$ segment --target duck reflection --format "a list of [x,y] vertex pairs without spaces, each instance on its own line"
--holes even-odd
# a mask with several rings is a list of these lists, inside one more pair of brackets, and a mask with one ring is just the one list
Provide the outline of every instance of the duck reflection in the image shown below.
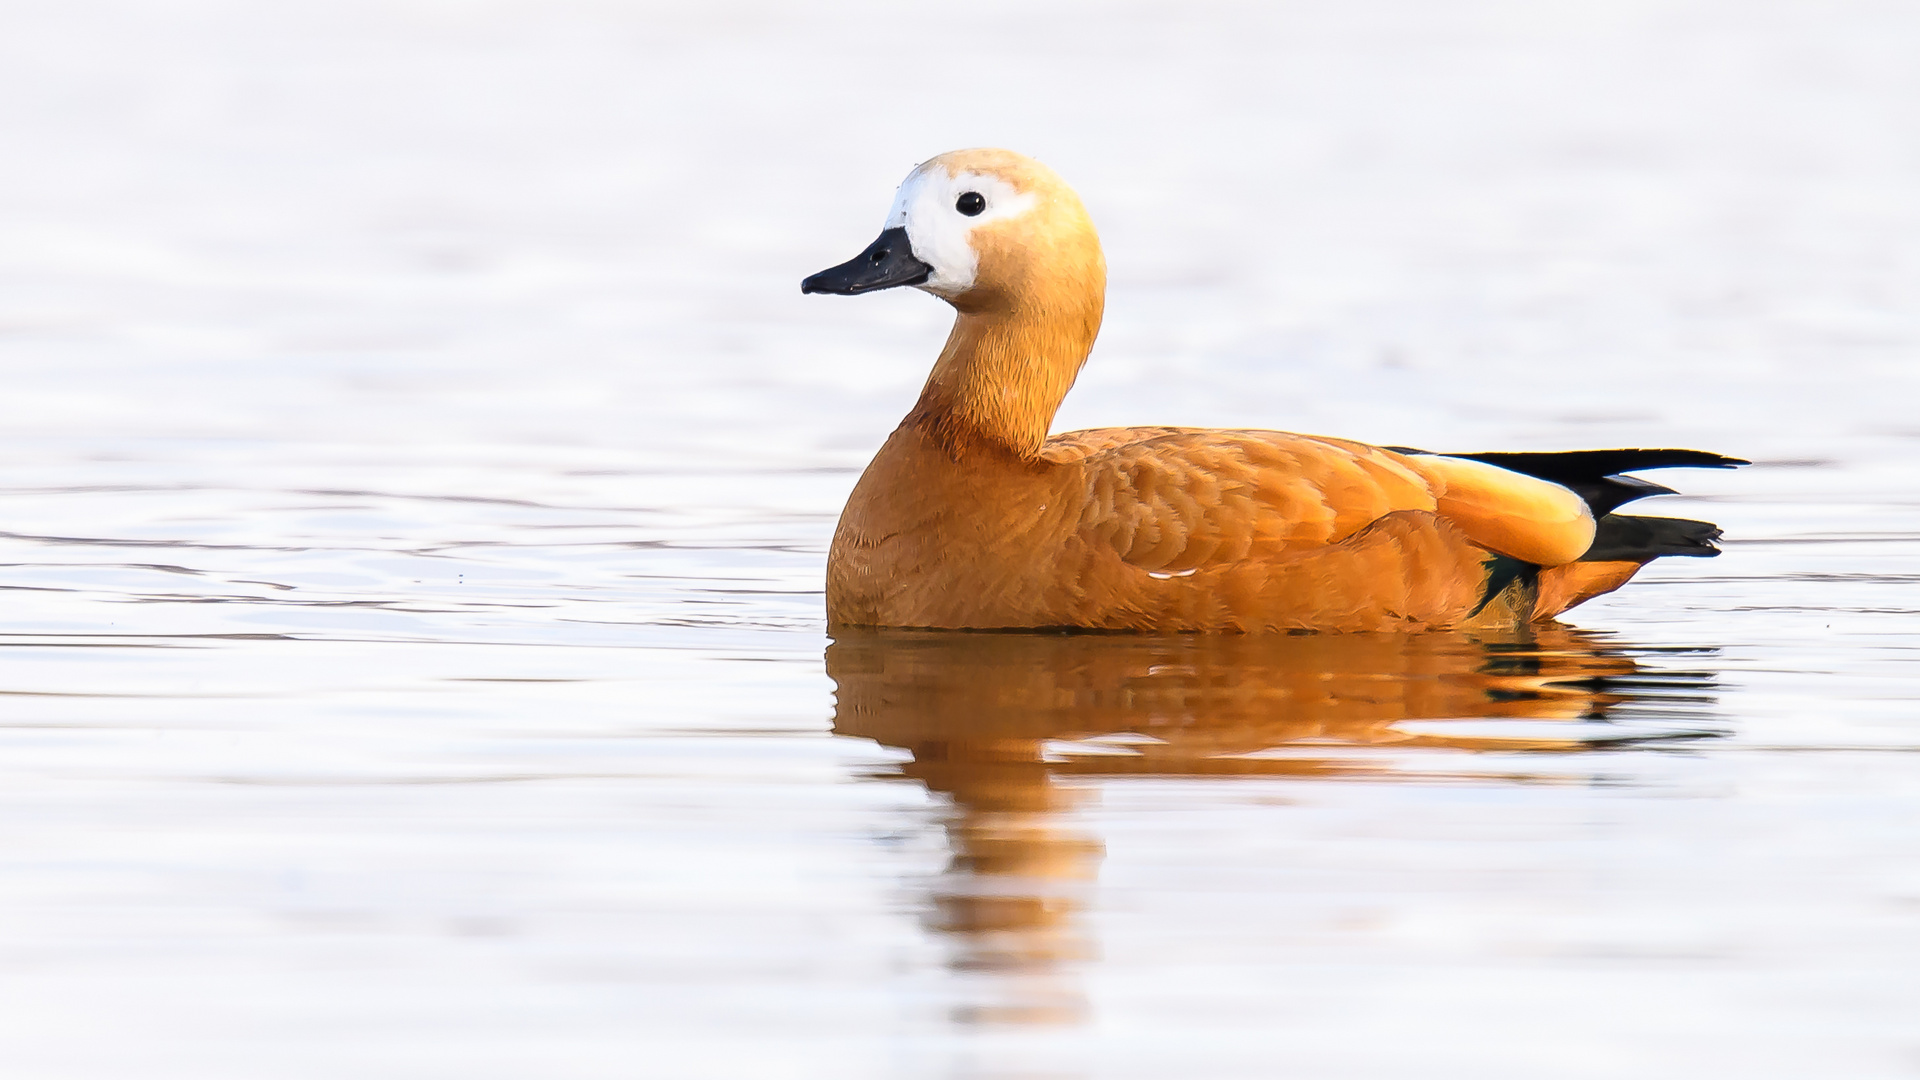
[[[1363,747],[1436,748],[1476,751],[1580,751],[1674,733],[1697,735],[1709,674],[1647,669],[1616,641],[1572,629],[1545,629],[1517,635],[1133,636],[873,631],[842,633],[827,650],[826,669],[837,685],[836,734],[868,738],[912,755],[899,771],[952,801],[947,830],[953,857],[933,889],[929,921],[949,941],[956,970],[1019,975],[1016,999],[967,1010],[964,1019],[1057,1022],[1076,1018],[1082,1003],[1061,974],[1090,951],[1073,918],[1102,858],[1102,844],[1074,827],[1070,808],[1086,787],[1056,782],[1056,776],[1386,776],[1387,764],[1369,764]],[[1448,732],[1448,720],[1561,721]]]

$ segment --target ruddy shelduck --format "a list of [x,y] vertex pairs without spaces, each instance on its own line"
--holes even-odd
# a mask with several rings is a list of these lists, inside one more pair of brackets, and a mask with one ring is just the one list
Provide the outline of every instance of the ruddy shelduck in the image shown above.
[[1369,631],[1512,626],[1545,620],[1625,583],[1647,562],[1664,555],[1713,556],[1719,529],[1705,522],[1617,514],[1619,505],[1669,489],[1622,473],[1667,466],[1730,467],[1747,462],[1701,451],[1660,449],[1446,455],[1275,431],[1143,427],[1048,434],[1054,415],[1092,349],[1104,308],[1105,262],[1095,230],[1078,196],[1048,167],[1009,150],[977,149],[942,154],[917,167],[900,186],[881,236],[853,260],[806,278],[802,292],[852,295],[913,285],[950,303],[958,317],[916,404],[860,478],[840,519],[829,554],[825,599],[830,626],[974,629],[1062,628],[1135,631]]

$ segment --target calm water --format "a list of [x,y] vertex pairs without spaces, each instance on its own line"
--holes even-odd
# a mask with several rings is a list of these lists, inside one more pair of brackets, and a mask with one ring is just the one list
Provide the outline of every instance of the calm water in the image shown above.
[[[9,1077],[1896,1077],[1920,1075],[1920,130],[1920,18],[1900,4],[1521,3],[940,8],[562,3],[85,3],[0,10],[0,493],[0,1072]],[[1037,153],[1082,188],[1115,272],[1106,335],[1061,422],[1269,425],[1447,450],[1685,444],[1755,458],[1742,472],[1662,475],[1692,494],[1656,511],[1717,519],[1732,538],[1719,561],[1670,561],[1536,637],[1158,639],[824,634],[818,582],[835,513],[861,466],[911,400],[944,331],[943,307],[923,295],[801,299],[796,282],[867,243],[901,174],[934,151],[990,142]]]

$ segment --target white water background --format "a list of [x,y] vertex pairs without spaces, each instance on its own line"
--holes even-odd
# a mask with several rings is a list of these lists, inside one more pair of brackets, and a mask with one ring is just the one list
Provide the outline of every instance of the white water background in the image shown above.
[[[1902,3],[1697,2],[809,5],[528,2],[80,2],[0,7],[0,1064],[7,1077],[1902,1077],[1920,1074],[1920,70],[1920,15]],[[818,582],[839,502],[919,387],[947,318],[931,297],[801,298],[797,281],[869,242],[900,176],[933,152],[996,143],[1041,156],[1080,189],[1102,230],[1113,275],[1105,333],[1060,422],[1268,426],[1452,450],[1688,445],[1754,458],[1742,472],[1661,474],[1691,495],[1649,510],[1715,519],[1729,534],[1723,559],[1665,561],[1572,619],[1648,669],[1694,680],[1663,721],[1703,736],[1590,755],[1333,746],[1368,769],[1350,778],[1060,776],[1059,826],[1105,852],[1071,916],[1079,950],[1038,972],[957,962],[954,932],[929,916],[948,865],[953,803],[903,772],[904,750],[837,734]]]

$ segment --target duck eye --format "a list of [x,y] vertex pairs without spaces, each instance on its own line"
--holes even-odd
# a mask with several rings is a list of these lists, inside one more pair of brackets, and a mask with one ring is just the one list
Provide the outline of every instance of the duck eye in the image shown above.
[[976,192],[969,191],[960,195],[956,202],[956,209],[962,214],[968,216],[976,216],[983,212],[986,202],[983,196]]

